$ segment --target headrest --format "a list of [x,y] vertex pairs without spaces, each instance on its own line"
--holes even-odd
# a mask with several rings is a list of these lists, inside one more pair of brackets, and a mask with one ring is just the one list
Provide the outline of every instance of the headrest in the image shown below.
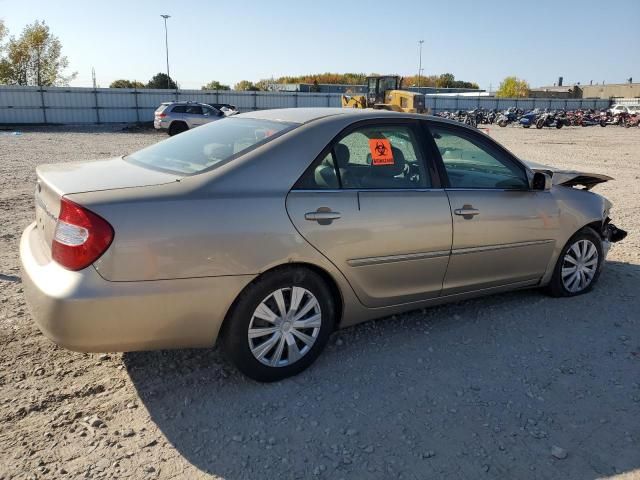
[[345,145],[341,143],[337,143],[334,147],[334,153],[335,153],[338,166],[344,166],[348,164],[350,159],[350,153],[349,148]]
[[392,146],[392,151],[394,162],[392,165],[372,165],[372,158],[371,154],[367,154],[367,164],[371,165],[371,175],[386,177],[394,177],[402,173],[404,170],[406,162],[404,155],[400,149]]

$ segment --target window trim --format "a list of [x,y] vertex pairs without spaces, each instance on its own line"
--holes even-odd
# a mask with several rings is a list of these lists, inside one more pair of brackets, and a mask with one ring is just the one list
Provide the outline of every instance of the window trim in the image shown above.
[[[435,150],[434,154],[438,165],[438,170],[443,181],[444,188],[448,190],[463,191],[532,191],[531,184],[531,172],[525,165],[510,152],[499,143],[479,132],[461,125],[452,125],[448,123],[429,120],[424,122],[432,146]],[[522,171],[528,186],[525,188],[507,188],[499,187],[493,188],[471,187],[452,187],[447,173],[445,164],[432,133],[432,127],[447,130],[463,138],[472,139],[471,143],[477,143],[498,160],[504,157],[509,163]]]
[[[340,187],[339,191],[385,191],[396,192],[403,191],[442,190],[441,177],[438,172],[436,165],[439,158],[439,153],[436,148],[437,157],[430,161],[430,156],[434,155],[427,140],[430,136],[429,132],[425,130],[420,119],[410,118],[377,118],[357,121],[350,124],[333,137],[294,183],[291,191],[335,192],[337,189],[327,189],[319,188],[313,189],[297,187],[302,179],[317,167],[330,152],[334,168]],[[416,139],[416,145],[422,156],[422,163],[431,180],[431,187],[395,188],[347,188],[343,186],[334,150],[334,146],[347,136],[360,128],[371,126],[396,126],[399,125],[413,129]]]

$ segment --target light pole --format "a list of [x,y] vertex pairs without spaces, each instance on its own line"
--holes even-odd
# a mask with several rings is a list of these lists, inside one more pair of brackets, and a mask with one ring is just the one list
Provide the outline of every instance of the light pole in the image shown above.
[[165,35],[166,59],[167,73],[167,89],[171,88],[170,84],[171,80],[170,77],[169,64],[168,43],[167,23],[167,19],[170,18],[170,15],[163,14],[160,16],[164,19]]
[[418,76],[418,86],[420,89],[421,85],[421,73],[422,69],[421,65],[422,61],[422,46],[425,40],[421,40],[417,43],[419,43],[419,57]]

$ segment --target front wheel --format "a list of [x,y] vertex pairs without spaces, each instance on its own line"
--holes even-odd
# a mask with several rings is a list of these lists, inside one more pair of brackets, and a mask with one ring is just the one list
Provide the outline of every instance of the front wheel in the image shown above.
[[598,279],[604,258],[601,237],[592,229],[587,227],[575,234],[566,244],[559,257],[551,280],[547,288],[548,292],[553,296],[560,297],[566,297],[578,295],[588,292]]
[[298,374],[312,364],[325,347],[335,322],[335,300],[324,280],[315,272],[302,268],[284,268],[267,273],[251,285],[241,294],[223,328],[221,339],[224,352],[241,372],[255,380],[265,382],[277,381]]
[[545,123],[545,121],[541,119],[536,122],[536,128],[538,129],[542,129]]

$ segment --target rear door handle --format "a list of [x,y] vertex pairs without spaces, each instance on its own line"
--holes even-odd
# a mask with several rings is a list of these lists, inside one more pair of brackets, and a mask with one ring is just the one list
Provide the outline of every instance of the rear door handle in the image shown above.
[[322,225],[326,225],[330,224],[335,220],[341,218],[340,212],[335,212],[325,207],[320,207],[317,211],[313,212],[308,212],[304,214],[305,219],[311,221],[315,221]]
[[472,219],[475,215],[479,215],[480,211],[476,209],[471,205],[464,205],[462,208],[454,210],[454,214],[461,216],[466,219]]

